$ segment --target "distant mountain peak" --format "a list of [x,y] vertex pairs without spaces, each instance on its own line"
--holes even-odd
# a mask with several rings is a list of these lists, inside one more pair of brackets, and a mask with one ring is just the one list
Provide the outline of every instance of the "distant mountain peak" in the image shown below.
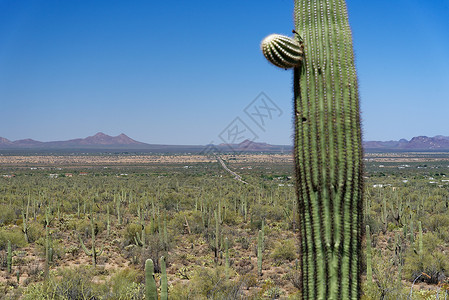
[[142,146],[147,144],[139,142],[130,138],[123,133],[117,136],[110,136],[102,132],[99,132],[94,135],[84,138],[80,138],[63,141],[42,142],[29,139],[18,140],[12,142],[5,138],[0,138],[0,147],[5,148],[32,148],[36,147],[41,148],[47,148],[51,149],[56,148],[60,149],[65,148],[72,148],[95,147],[102,146],[109,147],[120,146],[118,147],[131,146]]
[[100,132],[97,133],[93,136],[96,137],[109,137],[111,136],[104,134],[106,133]]
[[403,151],[449,151],[449,136],[438,135],[433,137],[421,136],[415,136],[409,141],[405,139],[402,139],[398,141],[390,141],[386,142],[376,141],[367,141],[363,142],[364,150],[373,150],[396,151],[394,150]]

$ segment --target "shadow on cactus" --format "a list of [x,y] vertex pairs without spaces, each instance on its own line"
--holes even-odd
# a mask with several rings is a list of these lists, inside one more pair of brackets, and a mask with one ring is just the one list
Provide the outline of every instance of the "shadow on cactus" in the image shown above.
[[261,46],[263,54],[273,65],[286,69],[293,68],[294,113],[295,131],[295,173],[299,215],[302,283],[301,281],[302,299],[359,299],[361,292],[361,263],[363,168],[362,161],[361,133],[357,79],[353,53],[352,36],[348,20],[345,0],[295,0],[295,29],[293,38],[279,35],[271,35],[264,39]]

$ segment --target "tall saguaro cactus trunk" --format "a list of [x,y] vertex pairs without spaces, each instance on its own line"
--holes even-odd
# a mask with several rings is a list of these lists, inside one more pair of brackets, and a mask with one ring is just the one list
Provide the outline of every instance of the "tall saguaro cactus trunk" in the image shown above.
[[362,206],[363,176],[360,117],[357,80],[353,52],[352,38],[348,20],[346,4],[344,0],[295,0],[295,13],[296,37],[289,38],[276,35],[267,37],[262,43],[262,49],[268,60],[277,66],[294,69],[295,163],[296,183],[299,212],[302,281],[302,299],[360,299],[361,278],[360,280],[362,224]]

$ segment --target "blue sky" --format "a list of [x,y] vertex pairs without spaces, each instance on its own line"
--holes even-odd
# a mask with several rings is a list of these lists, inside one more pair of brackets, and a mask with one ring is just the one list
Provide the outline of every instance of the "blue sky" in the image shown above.
[[[84,137],[100,131],[115,136],[123,132],[133,138],[147,143],[192,144],[221,143],[220,134],[238,117],[257,136],[257,140],[277,144],[290,144],[292,133],[292,74],[267,64],[259,48],[260,41],[270,33],[290,34],[293,24],[293,0],[226,1],[124,1],[0,0],[0,96],[1,118],[0,136],[11,140],[30,138],[46,141]],[[445,0],[394,0],[361,1],[349,0],[348,5],[356,55],[360,88],[364,138],[368,140],[384,140],[408,138],[419,135],[449,135],[449,2]],[[276,115],[261,129],[243,111],[263,91],[279,109]]]

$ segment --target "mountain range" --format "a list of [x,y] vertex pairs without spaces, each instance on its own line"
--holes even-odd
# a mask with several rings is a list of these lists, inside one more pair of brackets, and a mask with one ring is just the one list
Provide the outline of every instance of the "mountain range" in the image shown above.
[[[275,145],[247,140],[234,144],[204,145],[171,145],[149,144],[137,141],[129,137],[123,133],[117,136],[110,136],[100,132],[94,135],[84,138],[80,138],[63,141],[42,142],[31,139],[25,139],[13,141],[0,137],[0,150],[45,150],[49,151],[54,150],[94,150],[98,151],[105,150],[135,151],[150,152],[196,152],[215,151],[260,152],[286,152],[291,151],[292,145]],[[364,141],[363,146],[366,152],[379,151],[393,151],[449,151],[449,136],[438,135],[433,137],[421,136],[414,137],[410,140],[403,139],[396,141]]]

